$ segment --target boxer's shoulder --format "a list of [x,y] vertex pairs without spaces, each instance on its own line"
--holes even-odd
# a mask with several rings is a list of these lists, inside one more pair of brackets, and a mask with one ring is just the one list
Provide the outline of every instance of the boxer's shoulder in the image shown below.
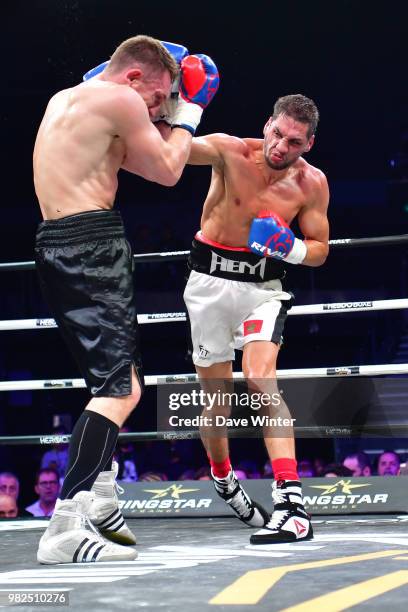
[[259,138],[243,138],[242,140],[249,149],[254,151],[263,149],[263,146],[264,140]]
[[242,139],[222,133],[214,133],[205,136],[197,137],[193,139],[189,163],[196,164],[203,164],[208,163],[213,165],[213,167],[219,166],[223,166],[230,156],[244,155],[247,150],[247,146]]
[[308,190],[314,191],[318,191],[324,189],[328,189],[327,179],[323,171],[307,162],[304,158],[300,158],[296,163],[297,168],[297,177],[299,182],[302,183],[302,187]]
[[89,105],[90,109],[96,112],[100,111],[105,116],[109,119],[119,123],[121,125],[129,122],[133,125],[138,119],[142,117],[150,122],[146,105],[141,96],[136,90],[121,84],[110,82],[99,81],[95,78],[94,83],[90,82],[84,83],[78,87],[78,90],[83,87],[82,91],[87,92],[83,96],[83,102]]
[[318,207],[327,208],[329,197],[329,188],[327,179],[323,171],[307,162],[302,157],[297,161],[300,162],[297,177],[298,183],[304,195],[304,209]]
[[204,139],[218,149],[226,151],[247,151],[247,145],[244,140],[238,137],[223,133],[214,133],[199,138],[194,140],[199,141]]

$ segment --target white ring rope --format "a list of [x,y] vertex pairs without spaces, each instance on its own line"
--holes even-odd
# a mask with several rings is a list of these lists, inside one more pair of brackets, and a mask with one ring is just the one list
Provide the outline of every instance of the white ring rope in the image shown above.
[[[307,315],[337,313],[388,310],[408,308],[408,298],[402,298],[400,299],[395,299],[372,301],[345,302],[322,304],[315,304],[294,306],[288,311],[288,315]],[[29,319],[7,320],[0,321],[0,331],[39,329],[48,329],[57,327],[55,320],[51,318],[39,318],[35,319]],[[167,313],[162,313],[142,314],[138,315],[138,324],[170,322],[179,322],[186,321],[186,314],[183,312],[169,312]]]
[[[408,363],[401,364],[359,365],[301,369],[295,369],[277,370],[277,378],[282,379],[325,377],[362,376],[373,376],[397,374],[408,374]],[[0,381],[0,391],[50,390],[87,388],[84,379],[76,379],[23,380],[19,381]],[[198,376],[192,372],[187,374],[178,374],[148,375],[144,377],[145,385],[150,386],[165,384],[198,382]],[[235,372],[233,375],[234,379],[243,379],[243,372]]]
[[[361,238],[346,238],[329,240],[330,250],[342,250],[346,248],[383,246],[408,244],[408,234],[402,235],[397,235],[373,237]],[[160,252],[154,253],[139,253],[133,255],[135,262],[151,263],[163,261],[171,261],[186,260],[190,252],[185,250],[183,251]],[[35,269],[35,261],[26,261],[24,262],[10,262],[0,263],[0,272],[5,271],[12,271],[31,270]]]

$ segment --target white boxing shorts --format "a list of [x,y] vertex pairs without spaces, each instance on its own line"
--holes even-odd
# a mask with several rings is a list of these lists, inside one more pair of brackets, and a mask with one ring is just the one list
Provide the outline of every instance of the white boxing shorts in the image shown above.
[[195,365],[206,367],[218,363],[235,360],[235,349],[241,349],[249,342],[263,340],[281,344],[286,314],[292,303],[293,295],[283,290],[281,280],[285,274],[283,265],[280,261],[269,258],[261,258],[246,249],[234,249],[203,239],[199,233],[194,240],[189,260],[190,274],[184,293],[184,299],[190,320],[193,349],[193,361]]

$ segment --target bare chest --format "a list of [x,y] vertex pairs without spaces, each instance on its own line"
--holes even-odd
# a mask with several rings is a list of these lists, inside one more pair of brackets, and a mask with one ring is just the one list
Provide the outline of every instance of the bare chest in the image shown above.
[[226,201],[228,208],[241,218],[249,217],[252,219],[260,210],[273,210],[289,223],[293,220],[305,202],[305,195],[297,179],[296,174],[292,173],[285,177],[274,180],[267,180],[262,172],[252,163],[245,163],[225,174],[225,183],[227,196]]

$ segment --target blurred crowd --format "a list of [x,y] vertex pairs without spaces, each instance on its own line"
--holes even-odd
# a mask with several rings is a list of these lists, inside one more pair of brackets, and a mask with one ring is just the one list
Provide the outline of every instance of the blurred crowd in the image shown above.
[[[118,482],[193,480],[211,480],[210,469],[203,454],[201,444],[198,440],[134,443],[122,438],[117,445],[114,458],[118,465]],[[68,459],[68,444],[57,444],[42,455],[39,468],[34,477],[32,490],[22,492],[19,475],[11,471],[0,471],[0,518],[31,517],[51,517],[66,471]],[[402,457],[394,450],[386,449],[372,456],[362,450],[346,455],[342,461],[337,463],[329,463],[321,458],[302,457],[298,461],[298,474],[303,479],[313,477],[346,477],[396,476],[405,473],[405,464]],[[249,479],[274,478],[269,460],[264,463],[247,458],[233,462],[237,477],[241,480]],[[62,434],[67,433],[61,428],[57,428],[54,433]],[[128,433],[128,427],[123,427],[120,433]],[[20,499],[30,499],[29,504],[22,503]]]

